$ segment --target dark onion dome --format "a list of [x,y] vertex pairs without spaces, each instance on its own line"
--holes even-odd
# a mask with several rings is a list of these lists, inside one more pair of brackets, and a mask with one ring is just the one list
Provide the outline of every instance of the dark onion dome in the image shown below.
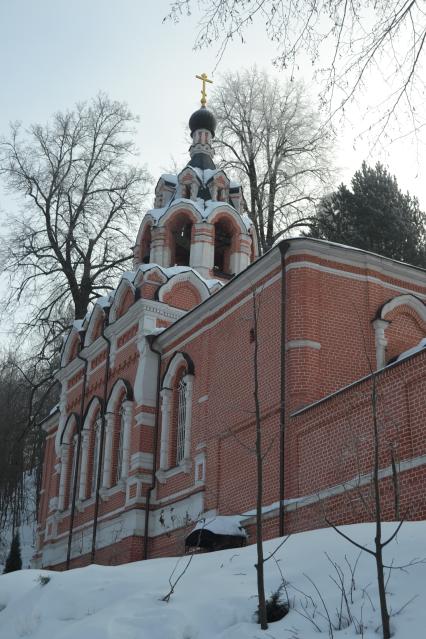
[[210,131],[214,138],[216,126],[216,119],[213,113],[204,106],[201,107],[201,108],[194,112],[191,116],[189,120],[189,127],[192,135],[196,130],[201,129],[205,129]]

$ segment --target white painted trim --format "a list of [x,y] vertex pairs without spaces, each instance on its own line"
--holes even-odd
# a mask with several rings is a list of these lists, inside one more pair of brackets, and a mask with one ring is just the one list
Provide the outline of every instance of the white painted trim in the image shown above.
[[311,348],[317,350],[321,350],[321,344],[315,341],[303,339],[298,339],[294,340],[290,340],[286,343],[285,348],[286,351],[297,348]]
[[387,314],[394,310],[396,308],[402,305],[407,305],[419,315],[424,322],[426,322],[426,307],[424,303],[414,294],[407,294],[396,297],[391,300],[384,305],[381,310],[380,318],[384,320]]
[[131,455],[130,466],[131,471],[138,469],[138,468],[151,469],[153,468],[153,454],[145,452],[136,452]]
[[[296,262],[286,265],[286,272],[302,268],[305,268],[338,276],[339,277],[360,281],[369,282],[380,285],[384,288],[403,293],[415,294],[412,290],[407,288],[391,284],[377,277],[349,272],[321,265],[306,260],[304,261]],[[415,295],[426,299],[426,294],[416,292]],[[422,283],[426,288],[426,281]],[[397,278],[402,280],[403,278]]]
[[150,413],[142,411],[143,412],[138,413],[135,418],[135,422],[136,426],[142,426],[140,425],[154,427],[155,425],[155,413]]
[[[346,482],[335,485],[317,492],[289,499],[284,499],[284,507],[287,512],[295,511],[330,498],[369,484],[372,480],[371,474],[360,475],[353,477]],[[426,465],[426,455],[422,455],[417,457],[399,462],[397,472],[401,473]],[[279,501],[262,507],[265,518],[270,518],[276,516],[279,510]],[[379,479],[384,479],[392,476],[393,472],[392,466],[388,466],[379,470]],[[243,524],[255,523],[255,511],[251,510],[243,513],[243,517],[249,518]]]
[[304,238],[295,238],[287,240],[289,247],[285,258],[301,254],[337,262],[344,265],[360,268],[374,270],[385,276],[416,284],[422,286],[426,286],[426,270],[418,267],[394,260],[365,250],[347,246],[323,240]]

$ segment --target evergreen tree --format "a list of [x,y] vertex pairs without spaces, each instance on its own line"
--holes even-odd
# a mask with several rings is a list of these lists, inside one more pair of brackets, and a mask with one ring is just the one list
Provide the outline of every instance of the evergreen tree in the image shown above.
[[370,167],[364,162],[360,170],[356,172],[351,181],[352,191],[342,184],[330,195],[322,199],[316,218],[311,227],[310,236],[353,246],[416,265],[426,267],[426,215],[420,210],[417,198],[402,193],[395,178],[378,162],[374,168]]
[[22,562],[21,553],[19,532],[16,532],[13,537],[9,554],[7,558],[4,570],[4,574],[22,569]]

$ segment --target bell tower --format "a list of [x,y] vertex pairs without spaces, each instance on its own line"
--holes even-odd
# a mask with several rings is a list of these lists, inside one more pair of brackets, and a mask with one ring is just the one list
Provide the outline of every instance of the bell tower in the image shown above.
[[142,221],[134,250],[134,266],[143,263],[154,263],[166,268],[178,266],[192,268],[205,279],[228,280],[246,268],[257,255],[257,246],[253,223],[245,211],[245,205],[241,185],[229,179],[225,172],[215,167],[213,143],[216,129],[216,118],[206,105],[206,83],[212,82],[204,73],[196,77],[202,81],[201,107],[192,114],[189,120],[189,126],[192,142],[189,150],[190,160],[178,175],[163,174],[158,181],[155,192],[154,208],[146,213]]

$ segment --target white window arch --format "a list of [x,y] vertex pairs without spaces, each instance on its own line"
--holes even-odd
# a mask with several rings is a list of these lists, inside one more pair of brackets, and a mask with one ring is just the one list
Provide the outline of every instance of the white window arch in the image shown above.
[[386,330],[390,323],[386,318],[389,313],[401,306],[407,306],[415,312],[421,321],[426,322],[426,306],[422,300],[412,294],[403,294],[393,298],[384,304],[381,308],[376,318],[373,322],[373,327],[375,332],[376,362],[377,369],[384,367],[386,363],[386,349],[388,345],[388,340],[386,336]]

